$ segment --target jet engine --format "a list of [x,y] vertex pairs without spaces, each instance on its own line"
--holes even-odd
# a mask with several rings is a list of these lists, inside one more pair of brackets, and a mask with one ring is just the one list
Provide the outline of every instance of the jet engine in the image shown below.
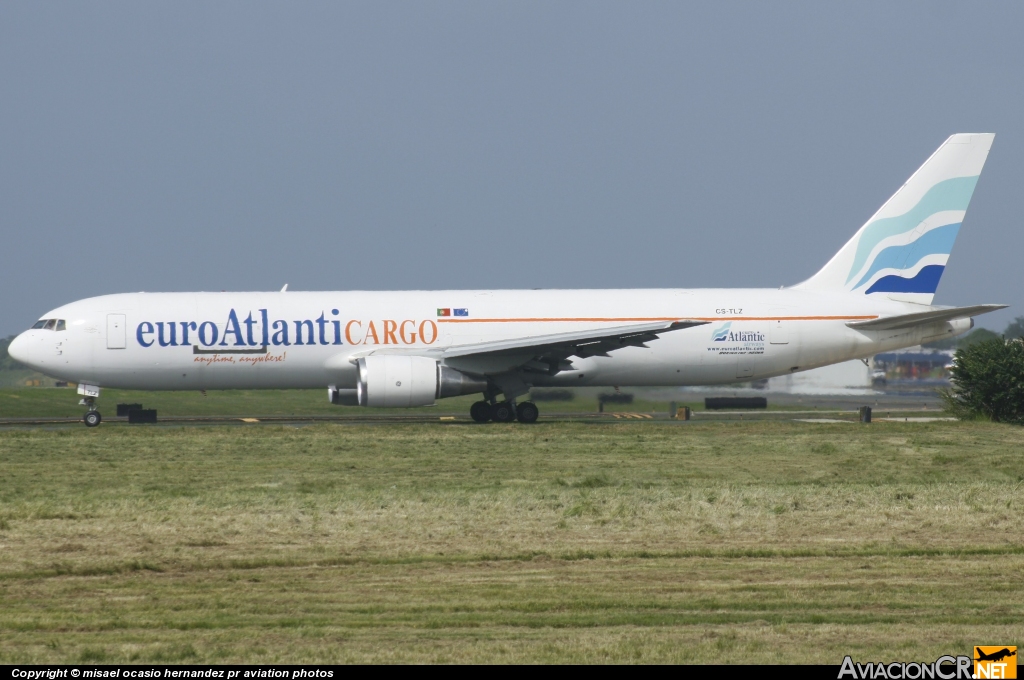
[[366,356],[357,360],[358,376],[356,391],[358,405],[372,407],[412,407],[432,405],[439,398],[484,392],[488,386],[486,380],[471,376],[441,364],[432,358],[400,355]]

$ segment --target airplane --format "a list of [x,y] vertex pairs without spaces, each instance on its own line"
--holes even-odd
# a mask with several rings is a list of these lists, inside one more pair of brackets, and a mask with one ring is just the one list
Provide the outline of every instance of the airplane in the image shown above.
[[989,661],[998,662],[1005,658],[1016,655],[1015,649],[1012,651],[1007,647],[992,653],[988,654],[981,652],[980,648],[976,647],[975,649],[977,656],[976,661]]
[[973,327],[973,317],[1007,305],[935,306],[932,301],[995,134],[952,134],[817,274],[798,284],[777,289],[470,290],[307,292],[268,292],[126,293],[87,298],[52,310],[10,343],[9,353],[15,360],[56,378],[77,383],[86,426],[96,427],[102,420],[96,401],[102,388],[167,390],[326,388],[331,404],[369,407],[421,407],[448,397],[480,393],[469,414],[476,422],[536,422],[538,406],[520,399],[536,386],[699,386],[751,381],[806,370],[959,335]]

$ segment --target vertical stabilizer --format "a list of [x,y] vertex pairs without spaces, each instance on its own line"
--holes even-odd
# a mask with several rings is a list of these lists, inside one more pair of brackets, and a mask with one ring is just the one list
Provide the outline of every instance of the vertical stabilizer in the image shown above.
[[939,148],[820,271],[793,288],[811,290],[842,290],[869,295],[883,295],[893,299],[927,304],[931,303],[995,135],[962,133],[952,135]]

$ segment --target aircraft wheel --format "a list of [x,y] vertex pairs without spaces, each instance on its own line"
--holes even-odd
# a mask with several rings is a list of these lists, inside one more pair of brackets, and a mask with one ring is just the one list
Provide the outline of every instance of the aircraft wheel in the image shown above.
[[491,417],[494,421],[507,423],[515,420],[516,416],[515,410],[512,404],[506,401],[504,402],[499,402],[491,407]]
[[96,411],[88,411],[83,418],[84,422],[87,427],[94,427],[98,426],[101,422],[102,418],[100,412]]
[[535,423],[539,416],[539,409],[531,402],[522,402],[516,406],[516,416],[520,423]]
[[481,423],[486,423],[491,417],[491,406],[485,401],[478,401],[471,406],[470,413],[471,418],[476,422]]

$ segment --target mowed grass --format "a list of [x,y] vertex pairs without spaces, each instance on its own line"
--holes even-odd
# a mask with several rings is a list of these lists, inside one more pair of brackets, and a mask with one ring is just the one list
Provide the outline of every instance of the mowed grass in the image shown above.
[[846,653],[862,660],[933,659],[941,653],[968,653],[971,645],[1024,643],[1024,509],[1024,428],[984,423],[822,424],[763,422],[542,423],[535,425],[402,424],[366,425],[57,428],[49,430],[0,430],[0,662],[587,662],[839,662]]

